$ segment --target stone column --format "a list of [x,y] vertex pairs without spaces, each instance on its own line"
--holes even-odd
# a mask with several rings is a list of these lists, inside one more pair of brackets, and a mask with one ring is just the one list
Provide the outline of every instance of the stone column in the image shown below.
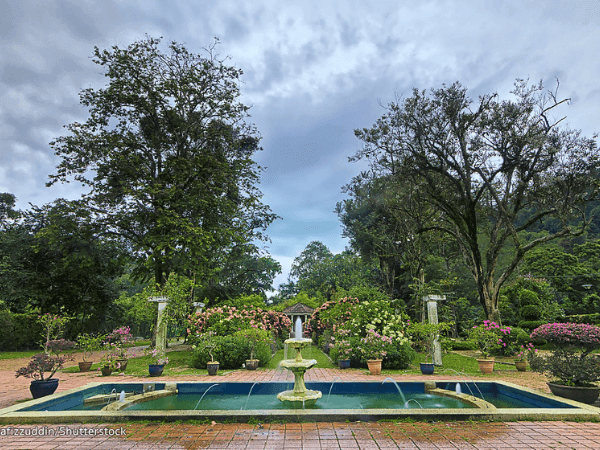
[[[424,296],[424,300],[427,304],[427,308],[428,320],[430,324],[438,324],[437,301],[443,301],[447,298],[444,296],[432,295]],[[432,358],[434,365],[441,366],[442,362],[441,346],[439,340],[439,335],[436,336],[433,342],[433,354]]]
[[158,311],[157,324],[158,326],[156,336],[156,348],[158,351],[159,357],[164,357],[166,353],[166,348],[167,326],[164,314],[164,310],[169,300],[167,297],[150,297],[148,301],[153,302],[158,302]]

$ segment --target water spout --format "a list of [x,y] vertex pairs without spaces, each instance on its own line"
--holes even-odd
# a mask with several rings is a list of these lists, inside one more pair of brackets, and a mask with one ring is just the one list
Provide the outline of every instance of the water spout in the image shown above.
[[417,400],[413,399],[408,399],[410,400],[406,401],[404,405],[405,409],[408,408],[408,404],[411,402],[413,402],[420,406],[421,409],[425,409],[423,407]]
[[396,381],[389,377],[385,379],[384,379],[382,383],[382,384],[386,382],[387,381],[391,381],[396,387],[405,405],[405,409],[406,407],[406,402],[407,404],[405,397],[402,392]]
[[256,384],[259,384],[259,382],[254,382],[251,387],[248,394],[246,402],[243,408],[240,409],[242,410],[246,409],[252,390]]
[[462,394],[462,391],[460,383],[456,383],[455,391],[458,395]]
[[333,380],[331,384],[327,399],[326,405],[328,405],[331,392],[331,391],[333,387],[334,382],[335,384],[336,379],[342,381],[344,381],[338,376],[336,376]]
[[121,402],[125,401],[125,392],[126,391],[122,390],[119,397],[119,402]]
[[300,339],[303,337],[302,326],[302,321],[300,317],[299,316],[296,320],[295,325],[294,338],[296,339]]
[[[449,368],[445,370],[449,370],[460,376],[464,378],[466,378],[472,382],[472,383],[476,388],[480,395],[483,401],[484,400],[485,400],[483,395],[476,383],[470,376],[463,372],[459,372],[453,369]],[[469,389],[470,393],[473,397],[475,397],[474,393],[469,385],[469,383],[465,383],[466,387]]]
[[216,384],[214,384],[208,387],[199,400],[196,405],[194,409],[195,410],[196,410],[198,406],[206,394],[212,387],[220,385],[218,383]]

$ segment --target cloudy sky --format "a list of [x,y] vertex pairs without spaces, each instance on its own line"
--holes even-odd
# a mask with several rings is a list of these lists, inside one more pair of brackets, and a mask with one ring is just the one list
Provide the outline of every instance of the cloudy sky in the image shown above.
[[589,135],[600,130],[600,4],[599,0],[431,1],[377,0],[223,1],[38,0],[0,0],[0,191],[16,194],[19,208],[48,203],[60,197],[77,199],[83,191],[75,183],[43,187],[58,163],[47,143],[64,134],[63,125],[87,119],[87,111],[80,106],[78,94],[83,88],[104,86],[102,70],[90,60],[94,45],[105,49],[114,45],[124,47],[146,35],[184,43],[191,52],[199,53],[217,37],[222,41],[217,51],[243,70],[242,102],[252,105],[251,120],[261,133],[263,150],[255,159],[266,168],[261,185],[265,201],[281,218],[267,230],[272,242],[267,250],[285,269],[275,283],[285,282],[292,260],[313,240],[321,241],[337,254],[347,246],[334,207],[344,196],[341,189],[361,168],[346,160],[361,146],[352,130],[372,125],[396,94],[408,96],[413,88],[430,89],[459,80],[474,96],[494,92],[507,99],[516,77],[544,82],[551,88],[559,77],[559,96],[573,99],[562,111],[570,125]]

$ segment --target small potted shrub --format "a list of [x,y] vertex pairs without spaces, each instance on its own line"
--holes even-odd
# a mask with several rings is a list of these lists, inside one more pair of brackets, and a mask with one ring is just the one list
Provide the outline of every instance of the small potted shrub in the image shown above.
[[101,349],[105,336],[101,335],[97,336],[93,336],[88,334],[84,334],[78,336],[77,340],[78,346],[82,351],[82,355],[83,361],[78,362],[79,368],[81,372],[85,372],[89,371],[93,363],[94,362],[87,360],[92,356],[93,352]]
[[216,347],[216,343],[212,339],[214,334],[211,330],[210,332],[204,334],[202,338],[203,344],[210,356],[211,360],[207,364],[207,370],[209,376],[216,376],[219,368],[219,361],[214,361],[213,351]]
[[337,359],[339,369],[345,369],[350,368],[351,355],[353,351],[350,339],[350,331],[345,329],[338,329],[334,338],[334,345],[332,349],[332,352]]
[[515,362],[515,366],[517,370],[522,372],[526,371],[527,367],[527,360],[537,353],[537,349],[535,349],[532,343],[525,345],[521,345],[521,350],[516,356]]
[[[58,369],[62,369],[67,358],[56,355],[49,355],[43,352],[35,355],[31,358],[28,365],[17,370],[15,373],[16,378],[23,376],[27,378],[33,378],[30,385],[30,391],[34,399],[53,394],[58,387],[59,379],[53,377]],[[45,376],[46,371],[50,374]]]
[[112,372],[116,370],[120,367],[120,363],[118,361],[120,357],[117,347],[114,345],[109,343],[105,343],[106,352],[103,356],[99,364],[100,369],[103,376],[109,376]]
[[531,355],[529,359],[530,366],[533,371],[549,375],[555,378],[547,383],[553,394],[559,396],[589,404],[594,403],[598,397],[600,388],[594,383],[600,381],[600,366],[595,358],[588,357],[591,351],[600,347],[600,327],[586,324],[566,323],[554,323],[543,325],[535,329],[530,336],[533,341],[543,339],[555,345],[556,349],[547,358],[536,354]]
[[[485,374],[493,373],[493,370],[495,361],[491,354],[491,353],[500,349],[501,343],[500,336],[496,333],[495,329],[500,329],[500,326],[494,322],[484,320],[483,325],[475,326],[469,331],[469,338],[476,342],[483,358],[477,360],[481,372]],[[509,328],[507,332],[511,332]]]
[[[433,374],[435,367],[433,361],[434,343],[440,332],[447,330],[452,326],[452,323],[429,324],[416,322],[411,324],[408,329],[408,334],[412,336],[414,344],[419,348],[423,350],[426,356],[426,360],[424,363],[420,363],[420,369],[423,374]],[[431,362],[427,362],[427,358],[431,358]]]
[[385,346],[392,343],[392,339],[390,337],[382,335],[372,329],[368,329],[365,337],[361,339],[361,351],[364,357],[367,361],[367,363],[370,373],[374,375],[379,375],[381,372],[382,360],[386,355]]
[[169,363],[169,359],[164,354],[160,354],[158,349],[154,348],[155,349],[148,349],[145,353],[153,358],[153,362],[149,366],[149,376],[153,377],[161,376],[164,370],[164,366]]
[[259,346],[270,344],[269,334],[267,331],[256,328],[250,328],[236,332],[235,335],[242,337],[250,343],[250,358],[245,361],[245,368],[248,370],[256,370],[259,365],[259,359],[255,359],[256,352]]

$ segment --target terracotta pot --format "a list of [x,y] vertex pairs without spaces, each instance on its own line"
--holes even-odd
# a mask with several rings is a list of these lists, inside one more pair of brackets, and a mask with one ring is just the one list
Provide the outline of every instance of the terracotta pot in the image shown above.
[[524,359],[523,361],[515,361],[515,366],[517,370],[522,372],[526,371],[527,367],[527,363]]
[[338,367],[341,369],[345,369],[350,368],[350,359],[345,359],[343,360],[338,360]]
[[213,376],[217,374],[219,367],[219,362],[215,361],[216,362],[209,362],[207,363],[207,367],[208,375],[209,375]]
[[590,387],[570,386],[548,383],[547,384],[554,395],[587,404],[593,404],[598,398],[600,391],[600,387]]
[[371,374],[374,375],[379,375],[381,372],[382,360],[380,359],[376,359],[374,360],[367,360],[368,367]]
[[246,360],[245,366],[247,370],[255,370],[258,368],[259,360],[253,359],[249,360]]
[[105,366],[101,368],[101,371],[103,376],[107,376],[111,375],[112,371],[112,368],[109,366]]
[[493,373],[493,371],[495,360],[493,359],[478,359],[477,361],[479,365],[480,371],[484,374],[489,374]]
[[86,372],[90,371],[91,367],[93,363],[92,361],[82,361],[78,363],[80,371],[81,372]]

